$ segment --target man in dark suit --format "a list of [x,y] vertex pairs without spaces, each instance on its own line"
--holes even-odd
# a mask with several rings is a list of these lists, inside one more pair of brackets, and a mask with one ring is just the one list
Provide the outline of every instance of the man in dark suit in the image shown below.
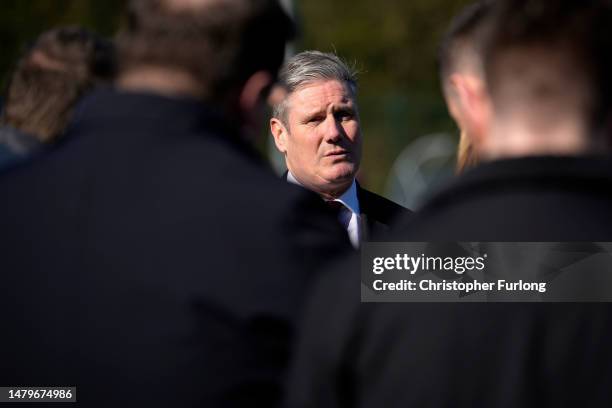
[[359,113],[356,99],[357,91],[357,76],[337,55],[315,51],[306,51],[293,56],[281,69],[279,84],[286,90],[284,97],[275,104],[273,117],[270,121],[271,132],[278,149],[284,156],[287,167],[286,179],[292,183],[300,185],[319,194],[337,213],[338,218],[346,230],[353,245],[358,248],[360,241],[369,239],[371,235],[387,231],[395,220],[410,212],[390,200],[363,189],[355,180],[362,156],[362,146]]
[[[608,51],[612,46],[612,6],[606,1],[501,0],[494,3],[489,27],[482,38],[487,85],[492,99],[472,98],[474,126],[484,127],[474,145],[480,158],[486,161],[432,197],[395,239],[399,241],[612,241],[612,173],[610,125],[612,114],[612,59]],[[290,407],[568,407],[572,406],[603,407],[612,406],[612,307],[607,303],[359,303],[360,280],[354,278],[360,260],[354,259],[352,264],[322,278],[313,297],[302,332],[289,401]],[[530,264],[520,257],[511,262],[517,273]],[[584,284],[587,276],[568,276]]]
[[118,41],[121,65],[117,89],[95,92],[80,103],[76,118],[63,142],[47,155],[0,175],[0,246],[2,250],[0,317],[2,322],[0,383],[4,386],[77,386],[76,398],[83,406],[184,407],[275,406],[282,394],[294,320],[310,282],[324,262],[350,247],[317,196],[278,180],[247,144],[244,132],[261,124],[256,115],[283,59],[284,44],[294,27],[276,1],[192,0],[136,0],[131,2],[126,26]]

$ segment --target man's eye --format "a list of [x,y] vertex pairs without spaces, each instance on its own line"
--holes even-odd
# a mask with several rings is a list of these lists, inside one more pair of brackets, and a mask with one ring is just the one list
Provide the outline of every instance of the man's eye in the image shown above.
[[308,119],[307,123],[309,124],[313,124],[314,125],[318,124],[323,121],[323,119],[318,117],[315,117]]
[[350,120],[354,118],[354,114],[352,112],[346,111],[341,111],[336,114],[336,118],[337,118],[341,120]]

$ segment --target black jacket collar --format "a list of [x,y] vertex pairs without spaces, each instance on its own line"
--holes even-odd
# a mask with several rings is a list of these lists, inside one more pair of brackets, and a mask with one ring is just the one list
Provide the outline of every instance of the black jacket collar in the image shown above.
[[521,158],[500,160],[483,164],[469,171],[453,180],[447,185],[432,194],[426,202],[425,207],[441,205],[460,199],[462,195],[484,193],[499,190],[508,191],[512,190],[535,189],[542,192],[546,189],[580,190],[592,192],[598,191],[604,194],[612,195],[612,160],[604,157],[567,157],[535,156]]
[[120,128],[124,130],[134,129],[148,131],[152,133],[165,133],[169,136],[188,133],[204,137],[213,137],[231,145],[245,154],[262,162],[260,155],[242,135],[237,121],[230,118],[214,107],[202,101],[188,97],[170,97],[153,93],[141,92],[130,92],[109,88],[101,88],[89,94],[81,100],[75,110],[74,117],[68,131],[67,140],[74,129],[78,127],[78,133],[87,133],[87,128],[103,126]]

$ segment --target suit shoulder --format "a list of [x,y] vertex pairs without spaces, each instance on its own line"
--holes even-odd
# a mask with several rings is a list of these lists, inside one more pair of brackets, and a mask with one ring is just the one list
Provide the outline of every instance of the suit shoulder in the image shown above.
[[384,197],[358,186],[358,193],[361,210],[365,214],[370,216],[374,215],[382,221],[386,223],[411,215],[412,211]]

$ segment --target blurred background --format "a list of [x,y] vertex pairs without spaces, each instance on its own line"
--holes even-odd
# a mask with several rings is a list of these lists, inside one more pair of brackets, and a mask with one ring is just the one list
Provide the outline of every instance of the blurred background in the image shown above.
[[[438,81],[436,58],[437,43],[453,16],[470,0],[282,0],[301,25],[301,38],[289,48],[294,52],[309,49],[334,52],[355,65],[361,71],[359,101],[364,139],[364,157],[360,178],[365,187],[414,209],[427,192],[452,176],[458,133],[446,110]],[[107,36],[112,36],[121,23],[124,0],[3,0],[0,15],[0,82],[4,90],[7,76],[24,47],[41,32],[54,26],[76,24],[89,28]],[[278,163],[269,137],[262,139],[259,148]]]

